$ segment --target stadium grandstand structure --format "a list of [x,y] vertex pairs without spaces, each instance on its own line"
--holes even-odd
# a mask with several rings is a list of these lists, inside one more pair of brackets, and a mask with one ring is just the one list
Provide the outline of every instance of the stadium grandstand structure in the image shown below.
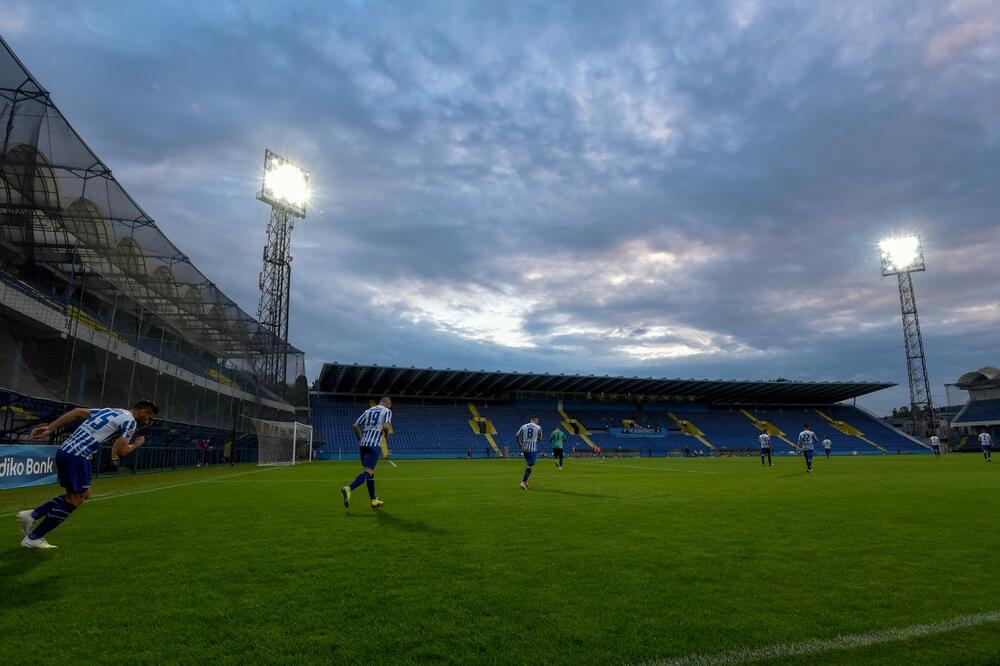
[[986,366],[975,371],[965,373],[955,382],[954,386],[968,392],[969,399],[954,416],[950,422],[959,450],[980,451],[977,436],[981,431],[990,433],[995,443],[1000,435],[1000,368]]
[[274,336],[209,280],[138,205],[66,120],[47,92],[16,57],[7,44],[0,42],[0,388],[56,404],[127,405],[142,397],[157,401],[162,419],[211,428],[228,429],[239,414],[286,420],[307,403],[303,352],[287,344],[289,372],[284,384],[263,386],[253,372],[255,357],[274,346]]
[[877,382],[789,382],[665,379],[406,368],[325,363],[310,395],[317,459],[355,457],[357,444],[351,426],[358,415],[385,394],[393,398],[393,432],[383,440],[385,452],[395,457],[496,457],[517,455],[515,432],[533,416],[538,416],[545,435],[543,451],[550,454],[547,435],[557,426],[567,434],[566,450],[569,455],[640,456],[747,454],[757,452],[760,433],[771,433],[776,454],[794,454],[796,437],[807,422],[820,437],[830,437],[836,455],[928,453],[929,447],[860,408],[843,402],[892,386]]
[[[258,462],[258,439],[253,429],[219,428],[161,419],[157,419],[149,426],[140,429],[138,433],[146,438],[146,443],[126,458],[120,459],[114,454],[112,442],[105,443],[94,458],[94,473],[98,475],[128,472],[134,473],[175,469],[204,464],[215,464],[243,462]],[[0,389],[0,445],[22,443],[28,440],[31,428],[41,423],[50,422],[69,410],[79,406],[20,394],[12,391]],[[73,430],[76,424],[72,423],[41,443],[46,444],[60,444]]]

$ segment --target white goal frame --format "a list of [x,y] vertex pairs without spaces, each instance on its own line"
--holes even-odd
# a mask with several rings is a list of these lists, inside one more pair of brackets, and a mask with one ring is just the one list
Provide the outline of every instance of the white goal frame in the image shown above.
[[290,466],[313,461],[313,427],[296,421],[288,422],[251,418],[257,435],[258,466]]

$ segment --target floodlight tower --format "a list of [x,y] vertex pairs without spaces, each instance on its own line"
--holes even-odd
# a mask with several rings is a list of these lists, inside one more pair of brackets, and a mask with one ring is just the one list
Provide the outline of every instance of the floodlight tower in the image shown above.
[[259,277],[260,296],[257,321],[271,334],[255,364],[258,380],[268,386],[277,387],[283,396],[287,382],[287,347],[290,303],[291,255],[290,248],[291,236],[296,218],[305,218],[309,191],[309,174],[294,163],[266,149],[262,187],[256,198],[272,207],[267,230],[267,241],[263,251],[263,265]]
[[924,349],[917,310],[915,293],[911,273],[925,271],[924,257],[920,237],[913,235],[885,239],[879,243],[882,276],[897,275],[898,281],[910,394],[911,412],[915,436],[920,436],[928,429],[933,432],[936,426]]

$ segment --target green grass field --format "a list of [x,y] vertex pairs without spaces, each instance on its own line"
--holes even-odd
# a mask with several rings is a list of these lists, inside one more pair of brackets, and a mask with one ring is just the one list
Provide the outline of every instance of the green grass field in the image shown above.
[[[94,497],[49,539],[61,548],[46,552],[21,550],[13,513],[53,496],[54,487],[0,491],[0,512],[6,525],[0,553],[0,663],[135,662],[513,663],[637,663],[737,651],[725,664],[747,660],[750,649],[935,623],[1000,610],[1000,469],[973,455],[817,460],[815,474],[807,477],[797,457],[763,470],[756,459],[569,461],[562,474],[541,460],[528,493],[517,489],[522,465],[515,461],[398,461],[399,469],[380,464],[377,487],[386,507],[373,512],[362,487],[345,513],[337,489],[357,473],[357,463],[317,463],[288,468],[225,467],[95,480]],[[859,647],[774,659],[765,663],[1000,664],[1000,623],[988,621],[973,626]]]

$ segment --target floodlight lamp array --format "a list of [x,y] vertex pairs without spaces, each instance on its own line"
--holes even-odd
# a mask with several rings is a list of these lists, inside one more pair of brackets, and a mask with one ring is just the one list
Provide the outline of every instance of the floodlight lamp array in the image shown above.
[[297,217],[305,218],[309,195],[309,173],[294,163],[268,150],[265,153],[264,172],[261,191],[256,198],[274,207],[281,209]]
[[925,271],[924,257],[920,237],[915,235],[892,237],[882,240],[879,244],[879,248],[881,263],[882,275],[887,276],[920,271]]

